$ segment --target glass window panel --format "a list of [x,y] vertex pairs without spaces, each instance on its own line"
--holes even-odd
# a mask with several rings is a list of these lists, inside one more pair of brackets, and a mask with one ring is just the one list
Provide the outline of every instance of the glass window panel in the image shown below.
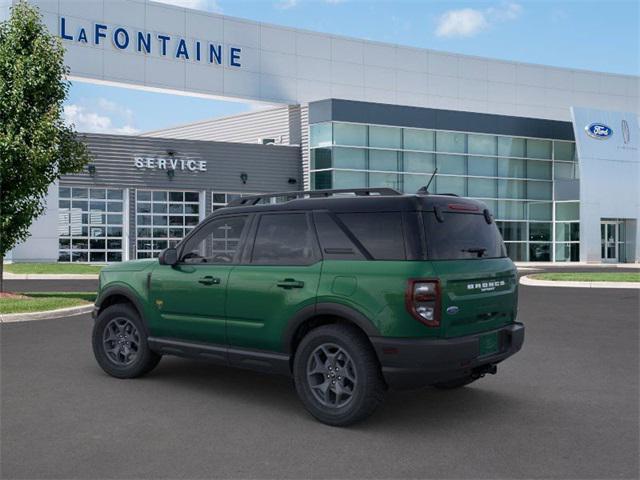
[[493,177],[497,176],[497,158],[493,157],[480,157],[468,156],[468,165],[469,175],[482,176],[489,176]]
[[327,146],[332,144],[332,123],[321,123],[310,125],[310,147],[323,146]]
[[136,208],[138,213],[151,213],[151,204],[149,203],[144,203],[138,202]]
[[91,249],[105,249],[106,244],[104,239],[91,239],[89,244]]
[[317,148],[311,150],[311,169],[324,169],[331,168],[332,164],[332,150],[327,148]]
[[67,238],[65,239],[61,238],[60,240],[59,238],[59,248],[64,249],[69,249],[71,240]]
[[97,201],[92,201],[89,203],[89,207],[91,211],[91,212],[104,211],[106,210],[106,203],[102,201],[103,202]]
[[166,248],[167,248],[168,243],[167,240],[153,240],[152,245],[153,250],[162,250]]
[[144,191],[138,190],[136,196],[138,202],[146,202],[151,201],[151,192],[149,191]]
[[431,153],[405,152],[403,154],[403,170],[407,172],[432,173],[435,168],[435,155]]
[[531,199],[542,200],[552,200],[552,182],[536,181],[527,181],[527,198]]
[[399,179],[399,175],[395,174],[373,173],[369,173],[369,187],[384,187],[396,189],[400,190]]
[[526,157],[530,158],[551,159],[552,157],[552,144],[550,140],[526,139],[527,153]]
[[507,251],[507,255],[511,258],[512,261],[527,261],[527,243],[505,243]]
[[466,157],[458,155],[447,155],[437,154],[437,161],[438,173],[445,174],[453,174],[466,175]]
[[579,243],[557,243],[555,247],[556,249],[556,256],[555,260],[559,262],[576,262],[580,260],[579,255]]
[[70,208],[71,203],[70,200],[59,200],[59,208],[62,209],[66,209]]
[[391,127],[371,126],[369,128],[369,146],[376,148],[385,148],[398,149],[402,148],[402,128]]
[[153,203],[153,213],[167,213],[167,204],[165,203]]
[[185,217],[176,215],[177,216],[170,216],[169,219],[169,225],[177,225],[181,226],[184,225],[184,218]]
[[502,220],[525,220],[525,206],[524,202],[510,201],[498,201],[498,209],[497,213],[496,218]]
[[118,251],[108,251],[107,254],[107,261],[110,262],[118,262],[122,261],[122,253]]
[[474,135],[468,134],[468,153],[472,154],[476,154],[489,156],[493,156],[497,154],[497,137],[490,135]]
[[184,201],[184,192],[169,192],[169,201],[172,202],[180,202]]
[[575,161],[575,142],[555,141],[553,142],[554,154],[554,158],[557,160],[562,160]]
[[334,170],[333,183],[333,188],[337,189],[346,188],[367,188],[367,172],[336,171]]
[[94,225],[99,225],[104,224],[106,219],[106,215],[102,214],[100,211],[96,210],[92,210],[89,215],[89,224]]
[[436,147],[437,151],[441,152],[462,153],[466,153],[466,134],[463,133],[436,131]]
[[468,181],[468,195],[471,197],[480,197],[497,198],[497,180],[493,179],[469,178]]
[[556,221],[564,221],[579,220],[579,202],[557,202],[556,205]]
[[140,225],[150,225],[151,223],[151,217],[147,215],[138,215],[137,218],[137,224]]
[[337,168],[366,169],[366,150],[362,149],[334,148],[334,166]]
[[107,189],[107,198],[111,200],[122,200],[123,198],[123,192],[124,191],[120,190],[109,189],[108,191]]
[[[430,179],[430,175],[403,175],[403,192],[410,194],[414,194],[421,188],[427,185]],[[430,188],[431,191],[435,191],[433,182]]]
[[435,180],[436,186],[436,191],[438,194],[451,193],[456,194],[462,196],[466,196],[466,181],[465,177],[453,177],[436,175],[438,176]]
[[110,237],[122,237],[123,233],[122,227],[117,226],[119,227],[108,227],[107,230],[107,235]]
[[86,188],[78,188],[74,187],[72,190],[72,197],[77,198],[88,198],[88,189]]
[[362,125],[339,123],[334,123],[334,144],[338,145],[357,146],[367,146],[367,125]]
[[552,179],[552,162],[541,161],[537,161],[529,160],[527,163],[527,178],[550,180]]
[[123,204],[120,202],[111,202],[107,203],[107,211],[110,212],[122,212],[123,208]]
[[554,162],[554,175],[556,180],[569,179],[575,179],[579,178],[578,169],[578,163]]
[[184,235],[184,230],[183,228],[179,228],[171,227],[173,228],[169,228],[169,236],[175,238],[182,238]]
[[529,257],[528,261],[533,262],[544,262],[551,261],[551,243],[529,243]]
[[151,229],[149,228],[138,228],[137,231],[137,237],[141,238],[144,237],[151,237]]
[[157,215],[153,217],[153,225],[156,226],[156,225],[163,226],[168,224],[168,217],[165,215]]
[[521,199],[525,198],[525,182],[516,180],[504,180],[500,179],[498,182],[498,194],[499,198],[506,198]]
[[71,259],[71,255],[69,251],[60,251],[59,254],[58,262],[69,262]]
[[168,229],[164,228],[153,228],[152,230],[152,234],[153,238],[165,238],[167,237]]
[[106,260],[106,256],[105,252],[96,252],[92,251],[91,253],[90,251],[90,261],[93,262],[105,262]]
[[84,238],[79,238],[81,239],[72,239],[72,245],[73,249],[81,249],[86,250],[88,247],[88,239]]
[[184,208],[185,212],[185,214],[198,214],[199,212],[199,205],[197,204],[185,204]]
[[68,187],[59,187],[58,193],[60,198],[69,198],[71,194],[71,189]]
[[496,216],[497,210],[498,201],[496,200],[492,200],[482,199],[481,202],[485,204],[491,213],[492,215]]
[[398,154],[396,151],[376,150],[369,150],[369,170],[374,170],[391,171],[398,172]]
[[199,193],[197,192],[185,192],[184,194],[185,202],[199,202]]
[[154,191],[152,194],[152,198],[154,202],[166,202],[167,200],[167,192],[165,191]]
[[193,226],[197,225],[199,221],[199,217],[195,216],[185,216],[185,225],[192,226]]
[[515,157],[525,157],[525,139],[521,138],[505,137],[500,136],[498,139],[498,156]]
[[311,174],[312,186],[313,189],[318,190],[325,189],[329,189],[333,188],[333,180],[332,182],[333,174],[331,171],[325,171],[323,172],[315,172]]
[[87,211],[88,209],[88,202],[86,201],[73,200],[72,203],[72,207],[75,209],[79,209],[83,211]]
[[90,235],[92,238],[99,237],[104,237],[106,233],[106,229],[103,227],[91,227],[89,231]]
[[505,241],[526,241],[527,222],[505,222],[497,221],[496,224],[500,231]]
[[91,190],[90,188],[90,198],[93,199],[105,199],[106,197],[106,191],[103,189],[96,189],[92,188]]
[[404,149],[412,150],[435,151],[435,132],[429,130],[413,129],[404,128]]
[[89,259],[87,251],[73,251],[71,255],[71,261],[74,262],[88,262]]
[[218,204],[226,204],[227,202],[226,198],[226,194],[222,193],[213,193],[213,203]]
[[532,220],[537,220],[548,221],[552,220],[552,202],[529,202],[527,207],[528,211],[527,219]]
[[170,204],[169,209],[169,213],[174,214],[180,214],[184,213],[184,205],[179,203],[175,203],[177,204]]
[[[307,264],[313,262],[315,235],[310,227],[304,214],[297,214],[273,215],[265,215],[260,218],[256,233],[251,262],[257,264],[293,265],[298,264]],[[235,243],[227,248],[238,247]]]
[[508,159],[500,158],[498,161],[498,176],[502,177],[521,178],[525,178],[526,174],[526,160],[522,159]]
[[560,242],[567,241],[579,241],[579,223],[556,223],[556,241]]
[[546,223],[531,222],[529,225],[529,241],[546,242],[552,240],[552,223]]

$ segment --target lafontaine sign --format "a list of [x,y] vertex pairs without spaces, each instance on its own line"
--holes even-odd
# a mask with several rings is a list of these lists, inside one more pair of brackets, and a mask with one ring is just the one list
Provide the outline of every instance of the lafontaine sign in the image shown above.
[[159,33],[153,33],[117,26],[95,23],[90,27],[85,25],[71,26],[65,17],[60,17],[60,37],[64,40],[80,44],[99,46],[107,41],[111,41],[116,50],[152,55],[214,65],[225,65],[236,68],[242,67],[241,60],[242,48],[231,46],[224,46],[220,43],[198,40],[187,39],[177,36]]
[[203,160],[183,159],[172,157],[168,158],[158,157],[143,157],[134,157],[134,164],[136,168],[147,170],[178,170],[196,172],[207,172],[207,162]]

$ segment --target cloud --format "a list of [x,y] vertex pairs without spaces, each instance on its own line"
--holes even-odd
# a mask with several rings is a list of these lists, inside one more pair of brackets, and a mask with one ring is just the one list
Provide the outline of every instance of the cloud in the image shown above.
[[162,3],[174,5],[180,7],[213,12],[220,13],[223,11],[216,0],[153,0]]
[[131,135],[139,133],[139,130],[133,126],[133,112],[129,109],[107,99],[101,98],[96,103],[98,108],[94,110],[83,104],[73,104],[65,105],[64,110],[65,123],[74,125],[77,131],[85,133],[102,133]]
[[280,2],[276,3],[275,7],[282,10],[286,10],[297,6],[298,4],[298,0],[281,0]]
[[495,23],[515,20],[521,16],[523,10],[522,6],[516,3],[506,2],[497,7],[489,7],[485,9],[479,9],[469,8],[450,10],[445,12],[438,18],[438,22],[435,33],[439,37],[449,38],[458,37],[472,37],[489,28]]

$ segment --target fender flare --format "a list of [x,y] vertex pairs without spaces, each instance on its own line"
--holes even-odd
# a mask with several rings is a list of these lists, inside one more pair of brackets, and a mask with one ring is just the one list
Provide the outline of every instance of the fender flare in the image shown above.
[[377,328],[365,315],[351,307],[340,304],[327,302],[323,302],[305,307],[298,311],[289,321],[282,337],[282,342],[283,348],[286,353],[291,354],[291,344],[295,334],[299,327],[306,321],[316,316],[324,315],[331,316],[340,317],[354,324],[364,331],[368,337],[381,336],[381,334]]
[[144,310],[142,302],[138,297],[131,289],[121,285],[112,285],[114,286],[109,286],[103,289],[95,301],[95,305],[96,313],[101,310],[100,306],[107,298],[116,295],[125,297],[134,307],[137,311],[144,326],[146,335],[149,336],[150,334],[149,328],[144,314]]

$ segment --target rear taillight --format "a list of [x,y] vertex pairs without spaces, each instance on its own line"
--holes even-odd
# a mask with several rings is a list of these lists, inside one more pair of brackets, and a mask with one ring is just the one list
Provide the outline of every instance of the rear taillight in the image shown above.
[[413,317],[425,325],[431,327],[438,327],[440,324],[440,289],[438,280],[409,280],[406,293],[406,308]]

